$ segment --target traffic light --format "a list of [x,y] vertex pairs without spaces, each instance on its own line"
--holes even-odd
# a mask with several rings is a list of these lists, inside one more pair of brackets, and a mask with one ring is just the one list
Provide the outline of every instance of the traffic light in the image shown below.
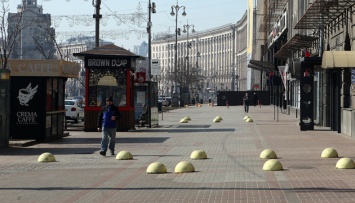
[[152,6],[152,13],[156,13],[156,5],[153,1]]

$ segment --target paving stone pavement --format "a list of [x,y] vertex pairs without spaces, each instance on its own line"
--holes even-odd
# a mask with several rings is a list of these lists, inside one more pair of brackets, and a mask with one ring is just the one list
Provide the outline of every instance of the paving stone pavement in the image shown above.
[[[28,203],[53,202],[166,202],[233,202],[250,203],[289,202],[293,203],[304,202],[355,202],[355,169],[336,169],[335,165],[339,158],[326,159],[320,157],[322,150],[328,147],[334,147],[341,157],[355,158],[355,140],[344,135],[321,128],[313,131],[300,131],[296,115],[286,115],[276,111],[273,106],[251,107],[249,114],[253,119],[254,123],[245,123],[243,118],[246,114],[241,106],[222,107],[203,105],[203,107],[192,107],[169,111],[160,115],[159,126],[151,129],[139,128],[134,132],[117,132],[116,152],[127,150],[133,154],[134,160],[116,160],[114,155],[103,157],[98,154],[101,134],[97,132],[70,131],[70,136],[54,141],[26,147],[12,147],[0,150],[0,202],[24,202]],[[259,158],[260,153],[267,148],[274,150],[284,167],[284,171],[263,171],[262,167],[266,160]],[[160,161],[169,169],[167,174],[147,174],[146,170],[151,162]],[[174,167],[181,161],[190,161],[195,167],[197,172],[180,174],[174,173]],[[43,152],[50,152],[55,155],[57,162],[47,163],[38,163],[37,159]],[[197,149],[206,151],[208,156],[207,160],[190,160],[190,154]],[[190,116],[192,120],[188,123],[178,123],[185,116]],[[224,119],[219,123],[211,122],[215,116],[220,116]]]

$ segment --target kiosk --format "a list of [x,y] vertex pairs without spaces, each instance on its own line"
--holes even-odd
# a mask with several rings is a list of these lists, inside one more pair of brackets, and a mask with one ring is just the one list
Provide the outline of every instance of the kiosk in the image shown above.
[[74,56],[84,60],[86,75],[86,89],[85,106],[84,110],[85,112],[84,131],[97,131],[97,123],[98,115],[105,102],[106,97],[113,97],[114,105],[118,106],[121,114],[121,117],[118,122],[117,131],[127,131],[135,128],[134,88],[134,75],[136,64],[136,59],[145,59],[135,54],[120,47],[111,44],[95,48],[94,49],[79,53],[73,53]]
[[78,78],[80,69],[80,64],[61,60],[9,60],[8,66],[11,71],[11,75],[10,114],[10,138],[15,139],[34,139],[38,141],[45,141],[57,137],[62,137],[64,134],[65,112],[65,106],[64,102],[65,98],[65,83],[68,78]]

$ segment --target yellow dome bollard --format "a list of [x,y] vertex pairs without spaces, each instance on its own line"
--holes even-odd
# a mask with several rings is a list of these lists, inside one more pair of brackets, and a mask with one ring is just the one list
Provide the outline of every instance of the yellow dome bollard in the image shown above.
[[341,169],[353,169],[355,168],[355,164],[353,160],[350,158],[342,158],[338,160],[336,164],[336,168]]
[[276,155],[275,151],[274,151],[270,149],[266,149],[262,151],[260,155],[260,158],[263,159],[277,159],[277,155]]
[[188,123],[188,120],[185,118],[184,118],[180,120],[180,123]]
[[215,117],[221,120],[223,120],[221,116],[219,116]]
[[154,162],[152,163],[148,166],[148,167],[146,171],[149,174],[154,174],[167,173],[167,169],[164,164],[163,164],[159,162]]
[[182,161],[178,163],[175,167],[175,173],[183,173],[194,172],[195,170],[194,166],[189,162],[187,161]]
[[182,118],[185,119],[189,121],[191,121],[191,119],[189,116]]
[[56,162],[56,160],[54,156],[55,155],[50,154],[52,153],[46,152],[44,153],[43,153],[39,156],[38,161],[39,162]]
[[195,150],[191,153],[190,158],[193,159],[207,159],[207,153],[206,155],[205,151],[201,150]]
[[250,116],[246,116],[242,119],[246,121],[249,117],[250,119]]
[[246,118],[246,122],[253,122],[253,119],[252,118],[248,118],[247,120]]
[[282,165],[279,161],[274,159],[269,159],[271,160],[266,161],[263,166],[263,170],[266,171],[279,171],[283,170],[283,166]]
[[321,154],[321,158],[337,158],[338,156],[338,154],[336,150],[332,148],[327,148],[323,150]]
[[214,118],[213,121],[214,123],[222,121],[220,119],[216,118]]
[[122,151],[121,151],[116,155],[116,159],[119,160],[129,160],[133,159],[133,155],[129,152],[124,150]]

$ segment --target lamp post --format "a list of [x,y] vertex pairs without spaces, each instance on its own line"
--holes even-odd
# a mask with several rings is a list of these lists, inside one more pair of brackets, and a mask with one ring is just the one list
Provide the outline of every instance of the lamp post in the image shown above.
[[148,125],[150,129],[152,127],[151,122],[151,104],[152,106],[151,97],[151,77],[152,79],[151,72],[151,52],[152,54],[151,47],[151,29],[152,25],[151,18],[151,13],[156,13],[156,4],[153,2],[152,4],[150,0],[149,0],[148,5],[149,14],[148,19],[147,25],[148,39],[148,75],[149,79],[148,88]]
[[[191,82],[191,78],[189,70],[190,70],[189,65],[189,48],[191,48],[191,44],[189,44],[189,30],[192,26],[192,33],[194,33],[195,32],[194,27],[194,25],[189,25],[187,20],[187,24],[183,25],[183,33],[186,33],[187,34],[186,51],[186,67],[187,75],[188,77],[186,78],[190,78],[187,82],[186,86],[187,85],[188,87],[187,88],[188,90]],[[189,99],[191,95],[190,92],[188,97]]]
[[[170,15],[173,16],[175,15],[176,16],[175,21],[176,25],[175,34],[175,48],[174,46],[175,51],[175,55],[174,72],[174,78],[175,82],[173,95],[172,98],[172,106],[174,107],[178,107],[178,101],[177,84],[177,37],[180,32],[180,28],[179,30],[177,26],[178,18],[178,13],[181,8],[183,8],[183,12],[182,15],[185,16],[186,16],[186,12],[185,11],[186,7],[184,6],[179,6],[177,1],[177,4],[172,6],[171,7],[171,11]],[[175,9],[175,13],[174,11]]]

